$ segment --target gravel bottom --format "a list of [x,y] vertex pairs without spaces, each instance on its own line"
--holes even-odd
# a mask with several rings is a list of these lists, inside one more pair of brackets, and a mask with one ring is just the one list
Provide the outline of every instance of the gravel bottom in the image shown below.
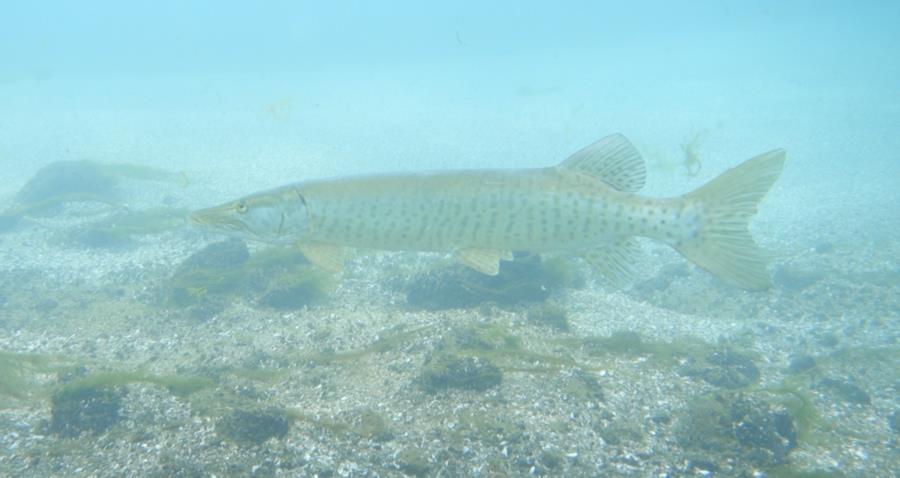
[[[138,237],[124,250],[84,249],[67,242],[65,232],[95,218],[70,211],[26,222],[0,236],[0,365],[7,387],[0,386],[0,475],[7,476],[587,476],[787,476],[788,470],[819,471],[825,476],[892,476],[900,473],[898,459],[898,346],[900,303],[897,272],[900,243],[886,239],[875,248],[849,248],[839,242],[774,244],[772,249],[797,252],[775,264],[775,288],[762,294],[726,288],[667,249],[648,244],[638,283],[624,290],[610,290],[587,273],[586,285],[553,291],[550,299],[567,313],[568,331],[532,320],[529,305],[424,311],[410,308],[400,285],[442,261],[438,256],[401,253],[362,254],[353,260],[326,299],[296,310],[272,310],[245,296],[232,297],[224,307],[200,319],[164,300],[165,286],[179,263],[213,239],[183,229]],[[738,448],[728,449],[697,437],[709,404],[721,403],[733,416],[736,404],[761,403],[763,417],[792,416],[792,429],[782,432],[784,453],[766,443],[736,433]],[[105,376],[101,394],[80,403],[83,423],[114,407],[109,424],[70,433],[61,422],[66,386]],[[444,356],[482,373],[464,377],[463,385],[425,384]],[[752,414],[728,425],[740,428]],[[716,357],[735,359],[723,366]]]

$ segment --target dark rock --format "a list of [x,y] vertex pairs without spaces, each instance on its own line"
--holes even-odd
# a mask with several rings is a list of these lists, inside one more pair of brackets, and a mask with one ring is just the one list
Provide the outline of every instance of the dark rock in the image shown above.
[[215,429],[218,434],[240,445],[259,445],[272,438],[283,438],[288,433],[289,423],[284,413],[277,411],[245,410],[237,409],[220,419],[217,423]]
[[888,416],[888,423],[891,430],[895,433],[900,433],[900,411],[896,410]]
[[827,378],[820,381],[818,386],[831,392],[833,396],[845,402],[863,405],[871,405],[871,400],[870,395],[856,385],[850,382]]
[[127,235],[119,234],[107,229],[90,227],[74,231],[71,237],[71,241],[76,244],[85,247],[95,249],[120,250],[124,249],[134,244],[133,240]]
[[361,413],[358,420],[357,429],[360,435],[367,437],[377,442],[386,442],[394,439],[394,435],[384,417],[372,410],[367,409]]
[[745,387],[754,383],[759,379],[760,373],[750,356],[729,350],[725,350],[712,353],[705,358],[705,363],[700,365],[689,365],[681,370],[682,375],[697,377],[713,385],[728,389],[735,389]]
[[835,247],[831,242],[824,241],[814,245],[813,250],[817,253],[822,254],[826,254],[830,253],[834,251]]
[[188,257],[180,266],[180,269],[222,269],[238,267],[244,264],[249,258],[249,253],[246,243],[239,239],[232,238],[227,240],[207,245],[206,247]]
[[288,285],[281,287],[275,287],[267,291],[259,300],[259,305],[265,307],[282,310],[294,310],[299,309],[314,302],[323,296],[322,290],[314,282],[308,281],[300,283]]
[[12,229],[21,219],[21,215],[11,212],[0,212],[0,232],[5,232]]
[[768,402],[744,397],[739,394],[719,394],[694,400],[680,422],[675,434],[678,444],[690,453],[702,453],[709,456],[708,463],[723,462],[738,459],[745,467],[769,467],[786,463],[788,454],[797,446],[796,432],[791,418],[786,412],[773,408]]
[[442,353],[432,356],[424,368],[419,378],[420,385],[427,391],[431,393],[443,390],[452,389],[483,391],[501,384],[502,378],[502,371],[487,359],[472,357],[460,357]]
[[787,371],[792,374],[798,374],[809,370],[815,367],[816,363],[813,357],[808,355],[798,355],[792,357],[788,366]]
[[123,393],[115,389],[92,387],[65,389],[55,394],[51,400],[51,418],[49,430],[61,437],[76,437],[84,432],[99,433],[104,431],[117,423],[120,419]]
[[824,346],[829,347],[836,347],[839,343],[839,339],[834,334],[830,333],[822,333],[816,337],[816,342]]
[[88,196],[109,199],[115,198],[115,179],[103,172],[101,165],[88,161],[57,161],[49,164],[40,169],[23,187],[16,196],[17,200],[24,204],[37,204],[52,198],[59,197]]
[[780,265],[775,267],[773,275],[773,281],[775,285],[784,290],[791,292],[799,292],[813,285],[824,277],[824,273],[819,271],[803,271],[794,269],[784,265]]
[[569,285],[565,276],[554,268],[543,265],[538,255],[517,255],[515,261],[501,261],[499,273],[495,276],[488,276],[462,266],[458,266],[436,270],[415,277],[404,287],[408,303],[411,307],[429,310],[438,310],[454,308],[469,308],[485,303],[493,303],[504,305],[541,302],[547,299],[553,289]]
[[556,304],[550,303],[544,303],[533,306],[528,310],[527,317],[533,323],[547,326],[557,331],[564,332],[569,331],[569,325],[567,312],[564,308]]
[[40,299],[34,307],[36,311],[45,313],[57,308],[59,304],[56,300],[48,298]]
[[397,458],[400,471],[407,475],[418,477],[427,476],[431,468],[427,455],[424,451],[414,447],[410,447],[400,451]]
[[602,387],[594,376],[580,369],[576,369],[569,380],[567,380],[563,387],[563,391],[568,395],[582,401],[595,402],[601,402],[605,400],[605,396]]

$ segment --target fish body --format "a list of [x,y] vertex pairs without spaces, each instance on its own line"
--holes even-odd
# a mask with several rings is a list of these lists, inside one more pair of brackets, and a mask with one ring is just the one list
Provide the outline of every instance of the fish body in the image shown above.
[[645,237],[668,244],[699,265],[731,283],[751,289],[766,288],[769,280],[765,261],[746,229],[759,201],[779,175],[786,155],[779,149],[751,159],[694,192],[675,198],[650,198],[635,194],[645,183],[645,166],[637,150],[621,135],[611,135],[587,147],[555,167],[513,170],[467,170],[412,174],[378,175],[306,181],[255,194],[192,214],[192,222],[203,227],[271,243],[296,243],[311,261],[332,270],[339,270],[341,251],[344,247],[392,250],[452,252],[465,264],[485,274],[497,274],[500,260],[511,260],[513,250],[537,253],[558,252],[581,256],[614,283],[628,282],[638,249],[635,237]]

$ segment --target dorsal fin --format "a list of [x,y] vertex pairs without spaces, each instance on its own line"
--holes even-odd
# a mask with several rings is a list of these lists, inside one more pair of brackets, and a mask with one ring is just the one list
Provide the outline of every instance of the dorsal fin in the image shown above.
[[646,170],[644,162],[640,154],[628,140],[620,134],[614,134],[603,138],[575,153],[561,163],[558,167],[562,169],[572,170],[601,179],[615,189],[626,192],[637,192],[643,187],[646,176]]

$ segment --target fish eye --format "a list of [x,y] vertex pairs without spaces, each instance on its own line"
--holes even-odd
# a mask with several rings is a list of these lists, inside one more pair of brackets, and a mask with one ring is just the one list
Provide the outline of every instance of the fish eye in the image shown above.
[[247,202],[241,201],[237,203],[236,208],[237,212],[241,213],[242,214],[247,212],[248,211],[248,207],[246,203]]

